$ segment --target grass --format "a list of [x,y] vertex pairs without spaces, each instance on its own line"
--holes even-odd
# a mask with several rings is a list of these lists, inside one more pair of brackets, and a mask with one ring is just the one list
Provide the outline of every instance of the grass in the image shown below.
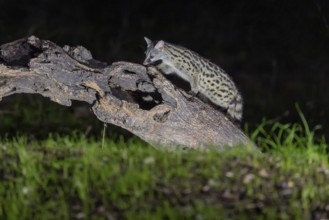
[[23,136],[12,139],[2,139],[0,146],[1,151],[0,176],[0,219],[206,219],[316,219],[327,215],[329,207],[329,174],[328,157],[325,152],[326,144],[323,139],[315,140],[313,132],[298,124],[284,125],[275,123],[268,132],[266,128],[270,122],[265,122],[250,135],[266,152],[260,155],[247,148],[238,148],[220,152],[213,151],[209,152],[183,151],[172,152],[157,150],[136,138],[115,140],[106,139],[104,148],[101,148],[101,142],[75,134],[68,136],[51,135],[43,141],[30,140]]
[[[329,178],[328,149],[325,139],[314,135],[318,128],[310,129],[304,117],[300,112],[301,123],[283,124],[265,120],[255,129],[244,127],[246,131],[264,153],[256,153],[249,148],[239,147],[220,152],[174,151],[157,150],[136,138],[121,137],[114,134],[102,142],[101,138],[85,133],[83,127],[80,132],[73,129],[68,135],[64,135],[65,131],[71,130],[74,119],[69,119],[63,110],[49,110],[49,124],[61,125],[59,119],[62,115],[66,120],[60,134],[51,134],[45,137],[33,123],[37,117],[45,126],[48,119],[43,119],[42,112],[48,111],[37,101],[32,104],[40,107],[31,115],[27,112],[21,121],[21,126],[32,126],[32,130],[23,134],[3,135],[0,141],[0,219],[322,219],[328,218],[329,208]],[[12,126],[11,119],[1,120],[2,129]],[[77,128],[81,127],[79,120]]]

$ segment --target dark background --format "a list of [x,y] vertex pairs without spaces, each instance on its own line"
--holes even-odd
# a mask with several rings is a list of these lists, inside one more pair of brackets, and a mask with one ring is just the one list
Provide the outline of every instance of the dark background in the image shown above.
[[[279,1],[275,0],[249,1],[245,0],[229,1],[217,1],[213,3],[206,1],[130,1],[52,1],[48,0],[20,1],[14,0],[8,1],[0,0],[0,44],[12,41],[32,34],[44,39],[52,40],[60,45],[83,45],[91,51],[96,59],[110,63],[122,60],[142,63],[144,57],[145,43],[142,36],[146,36],[154,40],[163,40],[182,45],[193,50],[217,63],[231,75],[242,92],[245,102],[245,120],[251,127],[261,122],[262,118],[275,119],[282,122],[291,122],[300,121],[294,104],[298,102],[308,121],[312,127],[321,123],[323,127],[320,132],[329,136],[329,130],[327,126],[329,119],[329,100],[327,96],[329,89],[328,81],[329,77],[329,0]],[[10,97],[0,103],[2,111],[13,103]],[[0,114],[0,121],[9,115]]]

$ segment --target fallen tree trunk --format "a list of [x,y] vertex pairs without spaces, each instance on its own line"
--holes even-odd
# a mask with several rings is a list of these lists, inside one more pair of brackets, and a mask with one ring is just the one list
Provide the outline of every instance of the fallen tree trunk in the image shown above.
[[204,103],[197,98],[187,98],[186,93],[176,87],[154,68],[147,68],[141,65],[127,62],[118,62],[110,65],[93,59],[89,51],[82,46],[74,47],[65,46],[62,48],[50,41],[32,37],[22,39],[0,46],[0,98],[18,93],[40,94],[62,105],[71,106],[71,100],[83,101],[90,104],[94,113],[101,121],[119,126],[129,131],[155,146],[162,147],[180,146],[190,148],[205,149],[210,146],[214,146],[220,149],[237,145],[250,143],[248,137],[221,112]]

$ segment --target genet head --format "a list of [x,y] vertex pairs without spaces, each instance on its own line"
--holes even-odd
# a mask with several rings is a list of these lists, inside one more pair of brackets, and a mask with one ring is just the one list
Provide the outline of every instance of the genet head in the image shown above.
[[143,65],[150,65],[158,61],[160,61],[166,58],[166,54],[164,52],[164,41],[161,40],[157,42],[155,46],[154,45],[152,41],[146,37],[144,37],[145,40],[147,44],[147,49],[145,53],[146,55],[146,57],[143,63]]

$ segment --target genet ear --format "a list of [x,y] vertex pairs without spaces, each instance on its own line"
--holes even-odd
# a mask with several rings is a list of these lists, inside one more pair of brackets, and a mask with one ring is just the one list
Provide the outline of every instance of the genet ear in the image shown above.
[[160,41],[159,40],[155,46],[156,49],[162,50],[164,47],[164,42],[165,41],[161,40]]
[[144,38],[147,44],[147,47],[153,47],[153,43],[149,38],[145,37]]

